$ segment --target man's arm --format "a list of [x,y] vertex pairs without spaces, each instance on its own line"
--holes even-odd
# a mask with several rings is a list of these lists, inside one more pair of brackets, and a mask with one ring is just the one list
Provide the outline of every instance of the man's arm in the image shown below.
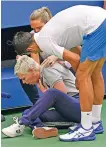
[[106,0],[104,0],[104,8],[106,11]]
[[[48,38],[41,37],[40,39],[39,37],[39,43],[38,41],[39,47],[39,49],[40,47],[42,51],[50,55],[54,55],[58,57],[58,58],[69,62],[70,63],[71,63],[73,70],[76,71],[79,64],[80,58],[80,51],[76,50],[75,52],[75,49],[72,50],[74,51],[69,51],[69,49],[65,49],[65,48],[58,45],[53,39],[48,37]],[[77,54],[76,52],[77,51]]]
[[80,57],[81,51],[81,46],[77,46],[77,47],[72,48],[70,51],[79,55]]
[[67,61],[71,64],[74,71],[76,72],[80,62],[80,56],[77,54],[68,50],[64,49],[63,55],[63,59],[66,61]]
[[38,54],[31,53],[31,58],[35,60],[39,65],[40,63],[39,54],[37,53]]

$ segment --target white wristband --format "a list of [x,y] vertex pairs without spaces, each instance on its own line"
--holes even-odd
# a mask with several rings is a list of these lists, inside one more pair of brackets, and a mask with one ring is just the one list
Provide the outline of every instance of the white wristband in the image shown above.
[[72,67],[70,63],[66,61],[65,62],[65,66],[69,69]]

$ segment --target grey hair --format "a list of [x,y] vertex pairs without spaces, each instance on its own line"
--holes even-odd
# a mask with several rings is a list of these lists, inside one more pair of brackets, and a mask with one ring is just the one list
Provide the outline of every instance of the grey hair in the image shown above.
[[47,23],[52,17],[52,15],[50,11],[47,7],[43,7],[37,10],[34,10],[30,16],[30,20],[36,20],[40,18],[42,22]]
[[40,65],[35,61],[31,58],[26,55],[22,55],[24,56],[19,56],[19,58],[17,60],[16,64],[14,68],[14,74],[18,75],[16,74],[20,73],[23,74],[27,74],[29,69],[32,68],[36,71],[40,69]]

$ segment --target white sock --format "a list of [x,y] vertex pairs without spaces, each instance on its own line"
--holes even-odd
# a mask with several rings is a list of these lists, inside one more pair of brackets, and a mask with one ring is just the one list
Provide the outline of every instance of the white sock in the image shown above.
[[81,125],[84,127],[82,128],[89,129],[92,127],[92,111],[90,112],[81,112]]
[[102,105],[93,105],[92,110],[92,122],[97,122],[101,120],[101,113]]

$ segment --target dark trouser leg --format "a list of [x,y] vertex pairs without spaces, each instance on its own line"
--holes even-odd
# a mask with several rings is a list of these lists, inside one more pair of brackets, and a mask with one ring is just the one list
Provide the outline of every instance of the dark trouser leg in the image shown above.
[[[30,123],[29,127],[32,129],[34,129],[35,125],[37,127],[45,127],[44,121],[45,122],[67,122],[67,119],[63,118],[56,110],[48,110],[41,115],[40,116],[39,118],[31,120]],[[28,114],[27,113],[28,109],[24,111],[22,115]]]
[[56,110],[48,110],[45,112],[41,115],[40,114],[40,119],[44,122],[67,122],[67,119],[63,118]]
[[43,113],[40,117],[40,118],[35,119],[31,120],[29,127],[32,129],[34,129],[35,125],[37,127],[45,127],[45,123],[43,122],[67,122],[67,119],[63,118],[56,110],[47,110],[47,111]]
[[38,99],[39,98],[39,94],[38,91],[37,86],[34,85],[33,87],[33,85],[23,84],[21,80],[20,81],[21,85],[27,95],[32,103],[34,104]]
[[[45,126],[43,122],[40,118],[36,118],[38,119],[32,119],[30,122],[29,127],[33,130],[35,126],[38,127],[44,127]],[[30,109],[26,109],[22,114],[22,118],[24,115],[27,115],[27,113],[29,110]]]
[[70,121],[80,122],[81,115],[80,112],[80,107],[79,100],[69,96],[55,89],[50,89],[46,91],[40,99],[38,99],[38,101],[28,110],[26,115],[22,115],[24,116],[20,119],[20,122],[21,124],[30,125],[31,120],[35,119],[41,116],[41,114],[42,114],[49,109],[49,108],[54,107],[59,114],[63,117]]

